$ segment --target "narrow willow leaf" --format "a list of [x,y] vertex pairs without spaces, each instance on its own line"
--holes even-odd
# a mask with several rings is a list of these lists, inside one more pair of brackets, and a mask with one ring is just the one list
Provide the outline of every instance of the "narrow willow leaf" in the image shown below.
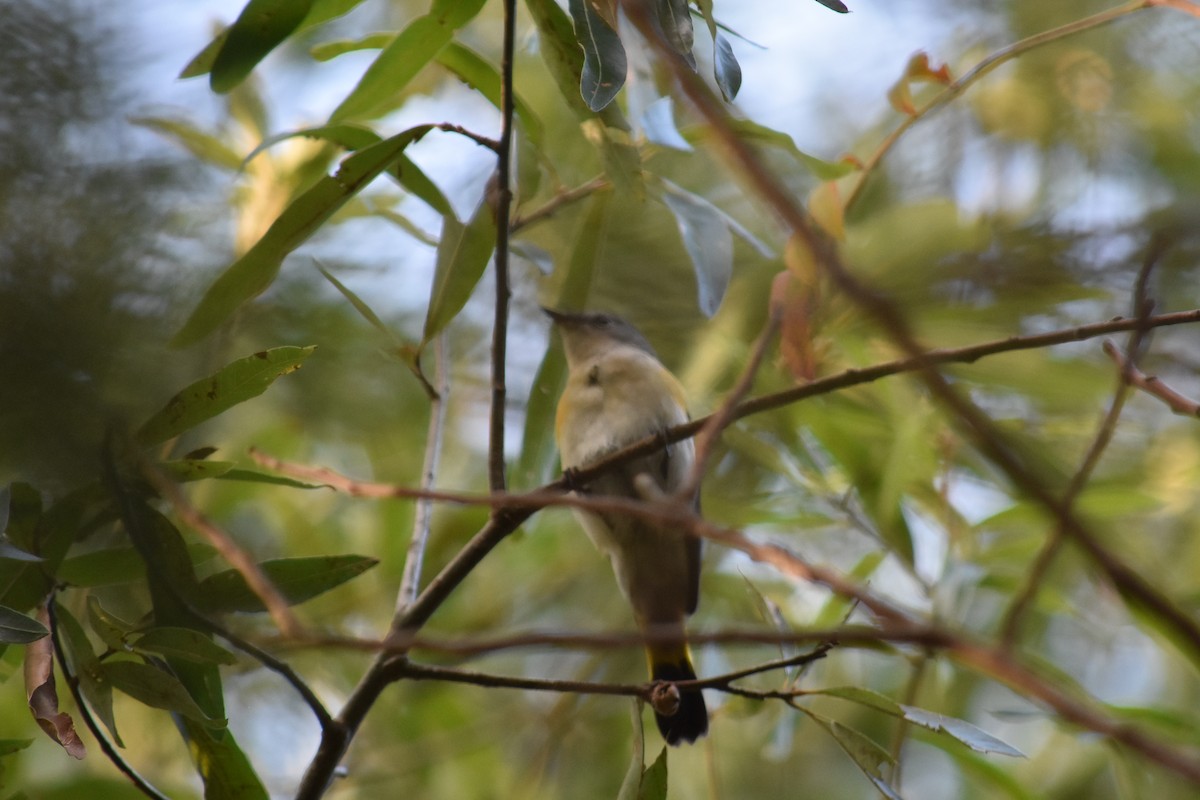
[[[852,599],[835,594],[831,596],[810,624],[814,629],[821,629],[835,626],[844,623],[854,604]],[[883,562],[888,554],[885,550],[876,550],[864,555],[847,576],[861,584],[865,583]]]
[[0,643],[11,644],[27,644],[47,636],[49,632],[40,622],[33,618],[8,607],[0,605]]
[[[376,559],[355,555],[290,558],[267,561],[260,564],[262,571],[290,604],[298,604],[324,593],[358,576],[378,563]],[[212,613],[243,612],[253,613],[266,611],[262,601],[247,585],[243,576],[235,570],[226,570],[204,579],[200,584],[197,603],[204,611]]]
[[623,86],[627,76],[627,58],[619,37],[616,32],[596,10],[588,0],[569,0],[569,7],[575,26],[575,36],[584,53],[584,62],[580,77],[579,91],[588,108],[594,112],[600,111],[610,104]]
[[205,787],[205,800],[269,800],[269,795],[232,733],[226,730],[210,731],[197,722],[184,718],[181,722],[180,729]]
[[129,651],[125,640],[133,631],[133,625],[105,609],[99,601],[95,594],[89,594],[87,601],[87,617],[92,630],[99,635],[102,641],[111,649],[118,652]]
[[380,32],[366,35],[357,39],[324,42],[314,45],[309,52],[313,59],[320,62],[327,61],[347,53],[370,49],[383,49],[397,37],[395,32]]
[[217,372],[186,387],[169,400],[165,406],[142,425],[137,434],[138,443],[147,447],[160,443],[180,434],[240,403],[262,394],[276,379],[299,368],[305,359],[315,351],[316,347],[289,347],[269,349],[232,362]]
[[233,469],[219,477],[220,480],[237,481],[268,484],[308,490],[314,489],[327,488],[327,484],[314,484],[301,481],[288,477],[270,474],[252,470],[240,469]]
[[160,133],[170,137],[202,161],[233,171],[240,170],[243,160],[233,149],[216,137],[201,130],[188,121],[163,117],[144,116],[130,118],[131,123]]
[[331,122],[368,116],[399,95],[420,70],[430,62],[444,46],[450,42],[455,31],[476,16],[484,4],[484,0],[438,0],[429,14],[415,19],[383,49],[351,92],[331,114]]
[[883,695],[860,687],[847,686],[824,689],[813,693],[837,697],[863,705],[903,719],[934,732],[946,735],[979,752],[987,752],[1016,757],[1025,757],[1019,750],[963,720],[898,703]]
[[297,29],[310,10],[314,0],[250,0],[231,27],[211,66],[210,85],[213,91],[220,93],[228,92],[242,82],[263,58]]
[[660,28],[665,39],[694,71],[696,68],[696,61],[692,51],[694,42],[694,29],[687,0],[656,0],[655,7]]
[[464,225],[451,217],[445,218],[437,255],[435,271],[423,334],[423,343],[431,341],[463,308],[481,277],[494,250],[496,232],[492,208],[485,202],[481,202],[471,219]]
[[323,267],[317,267],[320,272],[350,303],[355,310],[373,327],[380,332],[395,345],[400,346],[402,344],[392,329],[384,323],[368,304]]
[[124,747],[116,726],[113,708],[112,687],[104,677],[100,667],[100,663],[81,625],[65,607],[58,605],[55,610],[59,629],[82,694],[93,712],[103,723],[119,746]]
[[900,796],[886,781],[883,774],[883,765],[895,763],[892,756],[866,735],[837,721],[815,713],[808,709],[800,707],[804,713],[824,728],[878,790],[889,800],[903,800]]
[[728,39],[721,34],[717,34],[714,39],[714,76],[724,98],[728,102],[732,102],[740,89],[742,78],[742,71]]
[[0,559],[6,559],[30,563],[34,563],[41,562],[43,559],[39,556],[16,547],[2,538],[0,538]]
[[733,263],[733,239],[723,215],[707,201],[664,180],[664,191],[660,197],[674,215],[686,250],[692,262],[696,276],[699,308],[707,316],[713,316],[721,304],[731,276]]
[[744,119],[731,120],[731,125],[742,138],[778,147],[794,157],[805,168],[821,181],[834,181],[859,169],[859,165],[849,160],[831,162],[813,156],[799,149],[790,135]]
[[836,12],[844,14],[849,12],[849,8],[844,3],[839,0],[815,0],[820,4]]
[[[455,75],[462,81],[478,91],[497,108],[501,108],[501,78],[498,69],[477,53],[464,45],[451,41],[436,56],[437,62]],[[542,143],[542,123],[533,110],[519,95],[514,93],[514,110],[524,130],[525,134],[535,146],[540,147]]]
[[[137,550],[131,547],[120,547],[100,550],[65,559],[57,573],[58,579],[70,585],[80,587],[96,587],[145,580],[146,574],[145,563]],[[187,544],[187,552],[192,563],[201,563],[215,557],[215,548],[203,543]]]
[[108,660],[101,665],[100,670],[113,687],[148,706],[174,712],[212,728],[225,728],[227,720],[210,718],[196,703],[178,678],[154,666],[138,662]]
[[233,653],[212,641],[206,634],[191,629],[174,627],[157,627],[149,630],[131,645],[136,652],[169,656],[200,663],[223,664],[227,665],[236,663],[236,658]]
[[233,264],[214,282],[171,343],[175,348],[193,344],[211,332],[243,304],[267,289],[277,276],[284,258],[303,243],[340,208],[400,157],[405,147],[419,139],[431,129],[424,125],[410,129],[353,154],[344,160],[335,174],[323,178],[293,201],[255,245]]

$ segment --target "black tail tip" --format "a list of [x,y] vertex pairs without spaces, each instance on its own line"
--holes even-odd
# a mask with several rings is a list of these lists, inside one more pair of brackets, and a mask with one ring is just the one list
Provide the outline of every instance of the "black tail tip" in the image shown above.
[[[708,714],[702,693],[698,690],[689,690],[679,689],[679,706],[673,715],[655,713],[657,726],[668,745],[675,746],[693,742],[708,732]],[[657,681],[671,681],[694,680],[696,676],[689,663],[679,664],[661,663],[654,666],[652,678]]]

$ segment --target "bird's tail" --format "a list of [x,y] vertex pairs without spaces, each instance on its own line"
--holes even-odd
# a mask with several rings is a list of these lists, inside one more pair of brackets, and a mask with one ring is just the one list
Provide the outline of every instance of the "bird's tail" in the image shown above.
[[[666,742],[670,745],[689,743],[706,734],[708,729],[708,715],[702,693],[696,689],[680,689],[680,703],[674,714],[667,715],[656,712],[656,723]],[[647,651],[652,681],[673,681],[696,680],[696,674],[686,644],[647,647]]]

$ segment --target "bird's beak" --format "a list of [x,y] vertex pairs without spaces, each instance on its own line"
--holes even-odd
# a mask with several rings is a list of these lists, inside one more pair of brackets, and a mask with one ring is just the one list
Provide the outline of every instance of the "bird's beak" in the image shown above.
[[570,319],[571,315],[567,313],[543,306],[541,306],[541,310],[556,324],[566,324]]

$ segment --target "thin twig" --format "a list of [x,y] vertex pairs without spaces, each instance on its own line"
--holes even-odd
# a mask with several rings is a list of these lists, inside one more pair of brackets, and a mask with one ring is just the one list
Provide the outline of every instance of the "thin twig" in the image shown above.
[[182,520],[204,537],[237,572],[241,574],[250,590],[263,602],[271,617],[284,636],[295,636],[301,633],[302,627],[292,612],[288,602],[261,569],[250,554],[242,548],[224,531],[188,502],[179,487],[154,464],[142,461],[142,474],[162,497],[168,501]]
[[524,215],[516,215],[512,222],[511,229],[514,233],[528,226],[549,218],[564,206],[589,196],[598,191],[611,188],[611,184],[606,177],[601,176],[593,179],[577,187],[559,190],[555,195],[541,206]]
[[503,138],[499,141],[490,138],[474,132],[460,125],[447,122],[433,125],[432,127],[438,130],[458,134],[473,141],[477,144],[495,152],[500,153],[503,147]]
[[[449,372],[446,356],[445,334],[439,334],[435,341],[435,379],[438,383],[437,391],[430,401],[430,415],[420,485],[423,490],[431,490],[435,484],[441,452],[447,412],[449,391]],[[433,504],[429,498],[418,499],[414,512],[413,529],[406,555],[396,606],[396,616],[416,600],[419,591],[424,559],[432,524]]]
[[715,444],[720,435],[733,421],[737,407],[749,392],[768,348],[779,328],[780,322],[779,314],[773,309],[767,323],[752,349],[751,356],[737,382],[717,411],[709,415],[695,438],[695,456],[692,468],[676,494],[678,498],[689,500],[696,495]]
[[69,669],[62,642],[55,608],[56,598],[53,592],[46,603],[51,638],[56,656],[70,692],[81,717],[97,742],[101,750],[119,771],[125,775],[136,788],[148,797],[158,800],[171,800],[158,790],[123,758],[105,735],[94,718],[82,695],[79,684],[79,679]]
[[1156,376],[1147,375],[1134,366],[1132,359],[1127,359],[1112,342],[1106,341],[1103,345],[1104,352],[1116,363],[1128,384],[1160,400],[1175,414],[1191,417],[1200,417],[1200,403],[1187,397],[1169,386]]

